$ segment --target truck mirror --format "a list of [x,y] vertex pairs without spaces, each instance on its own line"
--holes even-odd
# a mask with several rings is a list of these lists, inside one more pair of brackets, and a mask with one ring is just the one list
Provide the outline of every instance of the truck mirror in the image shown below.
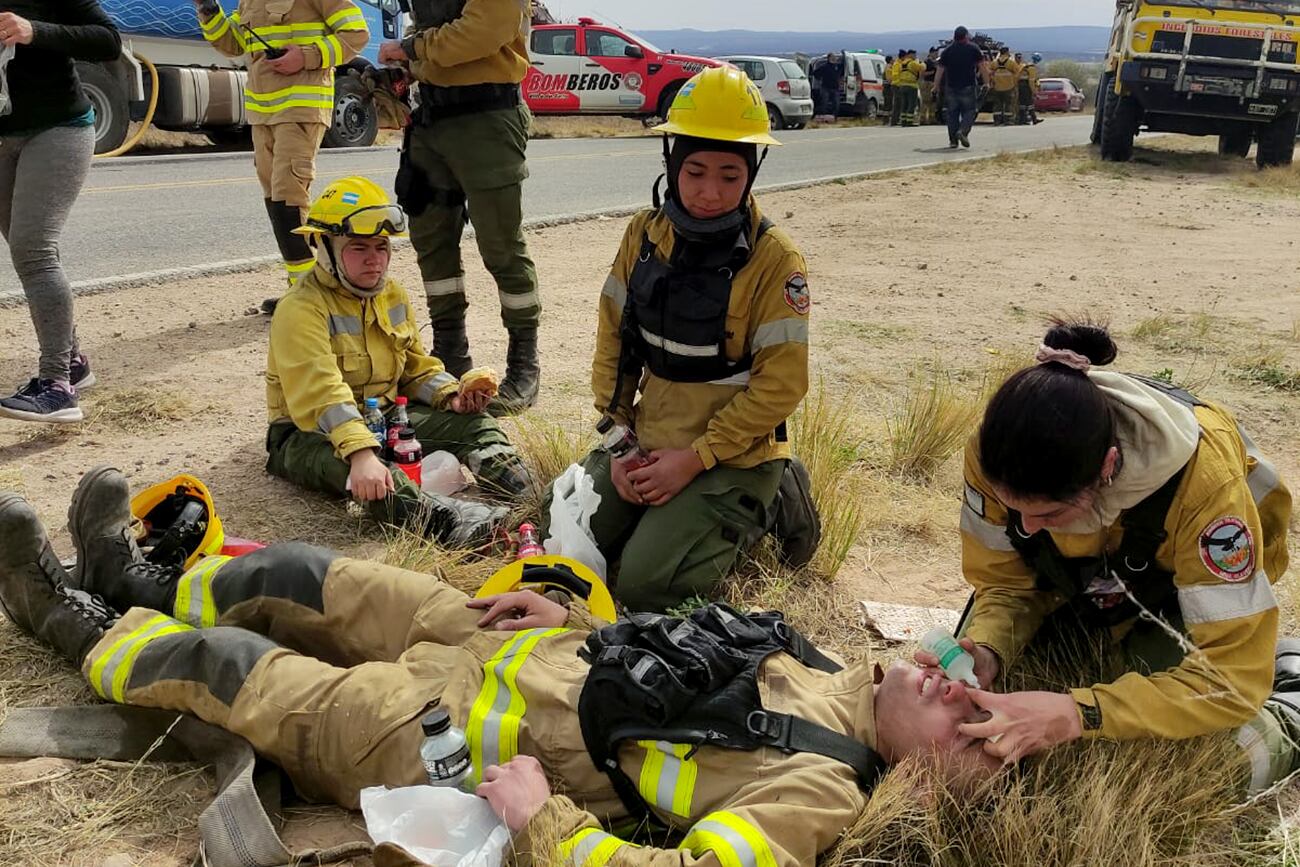
[[624,55],[627,57],[640,59],[644,57],[644,51],[640,46],[634,45],[626,45],[624,51]]

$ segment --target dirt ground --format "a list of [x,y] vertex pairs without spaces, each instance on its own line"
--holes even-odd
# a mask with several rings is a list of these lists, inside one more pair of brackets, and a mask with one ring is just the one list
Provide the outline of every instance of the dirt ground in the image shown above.
[[[813,304],[812,363],[821,388],[852,414],[864,440],[860,459],[872,473],[888,437],[888,421],[917,386],[939,374],[973,395],[987,369],[1006,367],[1036,348],[1049,312],[1087,312],[1110,320],[1122,348],[1118,368],[1168,377],[1232,406],[1288,479],[1300,479],[1300,296],[1295,285],[1300,204],[1295,171],[1256,172],[1249,162],[1219,159],[1199,143],[1171,138],[1140,149],[1135,164],[1108,167],[1083,148],[944,167],[762,197],[766,212],[795,238],[807,256]],[[184,470],[208,481],[229,533],[267,541],[301,539],[367,555],[383,546],[380,531],[347,515],[343,505],[296,489],[263,473],[263,364],[269,320],[249,310],[280,287],[280,276],[268,271],[143,287],[77,299],[77,328],[101,383],[85,396],[87,423],[51,430],[0,420],[0,488],[22,490],[45,519],[58,550],[68,553],[65,508],[78,475],[99,463],[114,462],[140,487]],[[864,529],[832,585],[834,597],[959,607],[965,596],[958,560],[958,464],[953,457],[930,485],[890,477],[882,468],[871,488]],[[596,299],[622,233],[623,221],[600,220],[530,233],[546,306],[542,328],[543,400],[525,424],[552,423],[580,434],[595,422],[587,381]],[[45,660],[0,620],[0,710],[67,697],[76,678],[57,662]],[[122,853],[122,863],[184,864],[192,854],[193,832],[182,825],[133,830],[125,823],[90,850],[62,850],[66,863],[100,863],[107,853]],[[490,279],[467,246],[471,333],[476,362],[503,366],[505,340]],[[0,309],[0,384],[23,382],[35,365],[35,341],[25,308]],[[78,775],[47,783],[48,766],[0,775],[0,813],[33,799],[76,800]],[[335,811],[304,810],[290,824],[294,842],[336,842],[354,832]],[[32,841],[0,817],[0,863],[23,863]],[[409,247],[395,257],[395,276],[410,288],[421,284]],[[181,813],[195,815],[202,799]]]

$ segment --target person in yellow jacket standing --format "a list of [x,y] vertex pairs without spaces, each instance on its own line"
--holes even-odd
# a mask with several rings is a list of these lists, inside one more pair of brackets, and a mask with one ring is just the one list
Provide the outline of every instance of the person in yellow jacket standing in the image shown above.
[[791,452],[784,424],[807,390],[810,298],[804,260],[790,238],[766,220],[750,194],[761,160],[758,148],[776,144],[764,121],[764,101],[755,84],[731,66],[696,74],[679,92],[660,131],[665,134],[667,198],[656,206],[633,217],[600,296],[592,384],[596,409],[610,422],[634,431],[652,463],[630,471],[599,449],[582,461],[603,500],[590,525],[596,542],[610,564],[622,557],[613,594],[636,610],[664,610],[694,595],[710,595],[744,548],[762,536]]
[[269,425],[267,471],[310,489],[352,498],[367,505],[372,516],[383,522],[408,525],[450,546],[471,546],[489,536],[507,510],[421,491],[405,473],[383,461],[383,445],[365,422],[359,407],[366,398],[376,398],[386,412],[400,395],[409,401],[408,419],[425,454],[441,449],[451,452],[472,471],[488,492],[507,499],[530,488],[531,476],[495,420],[483,412],[488,395],[466,388],[424,349],[406,291],[387,275],[391,255],[390,238],[406,231],[406,217],[381,188],[365,178],[353,177],[330,183],[312,207],[300,232],[316,237],[316,265],[283,297],[272,323],[266,375]]
[[901,126],[914,128],[917,124],[917,116],[920,105],[920,86],[926,70],[925,64],[917,61],[915,49],[904,52],[895,66],[894,75],[895,98],[899,105],[899,119]]
[[1258,781],[1275,758],[1282,727],[1300,719],[1300,703],[1264,703],[1273,691],[1279,614],[1273,587],[1287,569],[1291,495],[1275,469],[1228,411],[1164,382],[1096,369],[1112,361],[1118,350],[1103,327],[1059,321],[1046,335],[1035,365],[1012,376],[991,399],[980,429],[967,448],[961,525],[963,573],[975,592],[964,623],[965,645],[975,655],[977,677],[985,688],[1016,662],[1028,644],[1051,647],[1081,634],[1101,637],[1124,674],[1111,682],[1086,685],[1061,693],[1031,692],[1002,696],[978,693],[975,700],[993,714],[986,723],[964,729],[972,737],[993,738],[984,749],[1011,761],[1074,738],[1187,738],[1238,727]]
[[1040,120],[1037,114],[1035,103],[1035,98],[1039,90],[1039,65],[1042,61],[1042,55],[1034,52],[1029,63],[1023,63],[1018,74],[1018,97],[1019,109],[1016,123],[1023,125],[1037,124]]
[[[310,200],[310,187],[315,175],[315,160],[322,138],[331,121],[334,105],[334,68],[356,58],[370,38],[362,13],[351,0],[240,0],[237,11],[227,15],[216,0],[194,0],[204,37],[218,51],[230,57],[251,56],[245,90],[245,111],[252,130],[256,172],[263,191],[265,205],[290,285],[311,270],[315,259],[305,239],[293,231],[302,225]],[[272,298],[263,302],[263,312],[273,313],[278,299]],[[284,53],[274,58],[268,57],[268,47]]]
[[994,125],[998,126],[1014,123],[1016,112],[1017,91],[1020,66],[1012,59],[1009,48],[1003,47],[996,58],[989,63],[993,99]]
[[415,30],[400,41],[381,45],[380,62],[407,64],[418,83],[418,108],[406,133],[395,189],[412,222],[411,240],[416,251],[433,329],[433,351],[455,376],[473,367],[465,321],[468,303],[460,246],[465,223],[472,223],[482,261],[496,283],[501,319],[509,335],[505,377],[489,411],[495,416],[522,413],[536,402],[541,384],[537,342],[541,308],[537,275],[522,232],[522,184],[528,175],[526,152],[531,116],[520,95],[519,84],[529,69],[528,36],[531,20],[530,4],[519,0],[424,0],[411,4]]

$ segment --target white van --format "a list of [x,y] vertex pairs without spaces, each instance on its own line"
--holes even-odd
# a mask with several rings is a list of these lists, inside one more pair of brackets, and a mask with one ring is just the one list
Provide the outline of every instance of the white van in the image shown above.
[[874,52],[851,52],[844,52],[846,76],[841,112],[872,119],[884,108],[884,86],[887,76],[885,56]]

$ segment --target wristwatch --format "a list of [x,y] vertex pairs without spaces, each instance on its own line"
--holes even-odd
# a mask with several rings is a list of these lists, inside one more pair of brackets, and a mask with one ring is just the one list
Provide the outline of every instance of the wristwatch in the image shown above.
[[416,53],[415,44],[419,34],[412,34],[407,36],[400,41],[401,48],[405,54],[410,60],[415,61],[419,59]]

